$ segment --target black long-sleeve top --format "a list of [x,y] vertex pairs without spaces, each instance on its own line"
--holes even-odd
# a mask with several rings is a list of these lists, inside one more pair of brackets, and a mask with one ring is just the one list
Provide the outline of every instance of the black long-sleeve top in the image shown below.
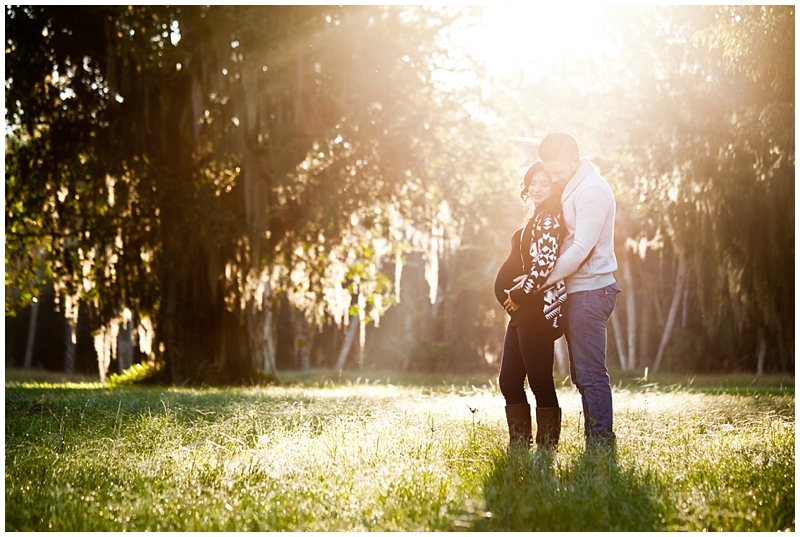
[[499,270],[495,282],[495,294],[498,301],[502,306],[508,296],[504,289],[509,289],[514,285],[513,278],[527,273],[528,277],[523,287],[510,292],[512,300],[521,307],[511,314],[510,326],[529,324],[546,321],[554,327],[559,327],[560,307],[566,298],[566,292],[563,280],[546,289],[536,292],[546,281],[555,264],[565,229],[560,211],[546,206],[537,209],[531,219],[512,236],[512,246],[510,254]]

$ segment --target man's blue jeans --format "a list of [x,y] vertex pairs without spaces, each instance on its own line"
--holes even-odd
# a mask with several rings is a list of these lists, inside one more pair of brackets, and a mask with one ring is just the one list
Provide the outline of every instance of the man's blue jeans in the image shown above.
[[607,323],[614,308],[620,287],[615,283],[600,289],[570,293],[566,302],[566,324],[565,331],[569,350],[571,379],[581,393],[584,418],[586,442],[612,443],[615,438],[613,427],[612,393],[606,363]]

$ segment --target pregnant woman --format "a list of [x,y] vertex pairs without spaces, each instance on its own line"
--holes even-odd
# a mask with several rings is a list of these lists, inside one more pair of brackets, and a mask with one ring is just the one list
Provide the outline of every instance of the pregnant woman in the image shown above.
[[555,264],[565,230],[562,219],[560,198],[565,183],[553,181],[538,160],[528,170],[521,185],[520,199],[532,210],[523,227],[513,234],[510,254],[498,272],[495,282],[495,295],[511,318],[506,332],[499,381],[499,385],[506,402],[506,411],[511,447],[530,447],[532,443],[532,425],[531,410],[526,395],[524,382],[526,377],[536,400],[537,446],[541,449],[555,449],[559,440],[561,425],[561,413],[553,380],[554,341],[563,334],[561,306],[567,298],[563,280],[550,287],[536,291],[547,279]]

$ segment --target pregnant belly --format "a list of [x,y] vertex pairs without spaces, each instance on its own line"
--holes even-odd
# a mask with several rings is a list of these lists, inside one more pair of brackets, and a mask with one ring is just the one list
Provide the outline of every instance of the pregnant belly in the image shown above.
[[507,259],[505,263],[502,265],[497,274],[494,287],[496,298],[501,305],[504,303],[507,297],[505,290],[511,288],[514,284],[513,280],[522,273],[522,267],[521,262],[515,263],[513,259]]

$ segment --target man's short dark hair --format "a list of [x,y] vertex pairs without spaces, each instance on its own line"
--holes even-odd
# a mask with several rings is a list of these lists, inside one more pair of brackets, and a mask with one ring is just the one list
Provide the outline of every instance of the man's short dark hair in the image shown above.
[[538,150],[538,156],[543,161],[552,161],[567,158],[580,157],[578,144],[575,138],[568,133],[560,132],[547,134],[540,144]]

